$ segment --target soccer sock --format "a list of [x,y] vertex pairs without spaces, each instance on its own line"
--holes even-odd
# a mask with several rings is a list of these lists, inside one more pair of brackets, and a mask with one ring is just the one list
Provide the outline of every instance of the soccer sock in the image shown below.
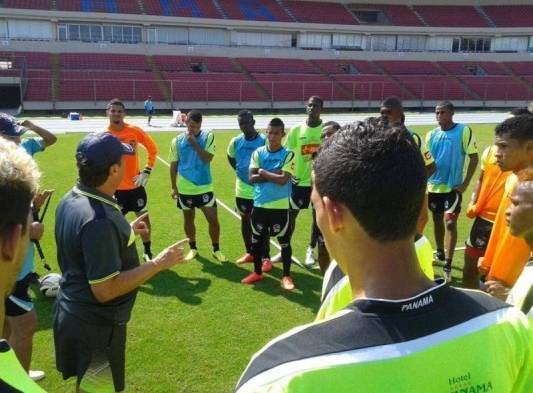
[[212,244],[213,250],[213,252],[215,252],[219,251],[219,243],[214,243]]
[[197,241],[190,241],[189,243],[190,249],[197,249],[196,242]]
[[436,256],[438,260],[443,261],[445,260],[445,251],[442,249],[437,249],[436,252]]
[[145,241],[147,242],[143,242],[144,249],[144,253],[147,254],[151,254],[151,241]]
[[450,259],[445,259],[445,262],[444,267],[446,267],[451,270],[452,262],[452,260]]

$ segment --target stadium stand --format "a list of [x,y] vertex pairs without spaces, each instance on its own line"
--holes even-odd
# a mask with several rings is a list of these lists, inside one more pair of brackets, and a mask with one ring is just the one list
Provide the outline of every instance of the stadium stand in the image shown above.
[[55,2],[57,10],[62,11],[91,12],[111,13],[132,14],[140,14],[142,13],[138,3],[139,2],[128,0],[100,1],[86,0],[56,0]]
[[518,75],[533,75],[533,62],[505,62],[504,65],[510,69],[514,73]]
[[2,5],[6,8],[32,9],[41,10],[51,10],[51,5],[49,0],[4,0]]
[[473,6],[435,6],[413,6],[413,8],[424,20],[429,26],[440,27],[491,27],[488,23],[477,11]]
[[424,75],[441,74],[440,70],[436,67],[433,63],[424,61],[376,61],[375,63],[377,64],[390,74],[399,75],[406,75],[413,74]]
[[290,22],[294,21],[290,17],[280,6],[275,0],[218,0],[227,17],[231,19],[237,19],[261,21],[286,22]]
[[104,70],[127,70],[150,71],[151,69],[144,55],[130,55],[126,54],[114,55],[91,53],[63,53],[60,58],[62,69],[73,69]]
[[498,27],[529,27],[533,26],[533,5],[499,5],[497,6],[483,6],[482,9]]
[[316,74],[321,72],[307,61],[296,59],[268,59],[246,58],[239,58],[238,60],[242,66],[252,73],[274,73],[278,72],[304,74]]
[[141,0],[144,5],[144,9],[147,14],[154,15],[168,16],[185,17],[214,18],[223,18],[223,15],[217,10],[212,1],[206,0]]
[[349,11],[340,4],[302,1],[283,1],[299,22],[306,23],[317,23],[340,24],[358,24],[358,23]]
[[422,20],[415,14],[411,8],[401,5],[388,5],[374,4],[360,5],[351,5],[351,10],[355,12],[368,11],[379,11],[384,14],[391,25],[406,26],[424,26],[423,20]]
[[31,70],[27,72],[27,77],[29,81],[25,93],[25,100],[32,101],[49,101],[52,97],[52,93],[51,72],[43,70]]
[[501,65],[497,63],[485,62],[438,62],[443,67],[449,72],[456,75],[507,75],[508,71],[504,69]]

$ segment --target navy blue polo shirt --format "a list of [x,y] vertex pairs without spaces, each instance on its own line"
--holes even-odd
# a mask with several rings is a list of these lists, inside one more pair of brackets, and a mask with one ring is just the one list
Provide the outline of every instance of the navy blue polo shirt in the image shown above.
[[136,297],[137,289],[103,304],[98,302],[91,290],[91,286],[113,278],[121,272],[133,269],[139,265],[139,259],[135,244],[135,236],[131,227],[124,217],[115,199],[91,188],[79,184],[64,196],[57,208],[55,232],[58,262],[62,272],[61,289],[57,299],[57,306],[69,313],[88,323],[125,323],[130,319],[131,311]]

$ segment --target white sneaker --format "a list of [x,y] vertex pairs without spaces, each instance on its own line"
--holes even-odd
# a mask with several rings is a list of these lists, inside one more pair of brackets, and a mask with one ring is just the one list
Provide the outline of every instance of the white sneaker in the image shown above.
[[306,267],[312,267],[316,262],[314,254],[314,249],[310,247],[308,247],[306,253],[305,262],[304,262]]
[[45,378],[45,372],[40,370],[29,370],[29,376],[32,380],[36,382],[41,380]]
[[272,263],[277,263],[282,262],[282,255],[283,254],[279,253],[275,255],[271,258],[270,259]]

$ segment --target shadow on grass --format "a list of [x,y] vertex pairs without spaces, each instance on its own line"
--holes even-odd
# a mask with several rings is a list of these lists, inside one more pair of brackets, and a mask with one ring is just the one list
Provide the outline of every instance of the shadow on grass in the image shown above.
[[211,280],[204,278],[198,278],[182,277],[176,272],[172,270],[167,270],[158,274],[149,281],[140,287],[139,290],[144,293],[161,297],[175,297],[184,303],[191,305],[198,305],[202,303],[202,299],[198,294],[205,292],[209,287],[211,283]]
[[[282,276],[282,269],[276,266],[269,273],[265,273],[263,281],[253,284],[253,289],[274,297],[282,296],[288,300],[299,304],[310,309],[313,313],[317,313],[320,303],[319,295],[322,283],[322,278],[308,273],[300,273],[294,265],[291,274],[297,289],[291,292],[285,290],[280,287],[280,280]],[[250,273],[251,269],[246,269],[232,262],[221,263],[215,262],[203,256],[198,255],[196,258],[202,265],[205,272],[226,280],[233,282],[238,285],[244,285],[239,282]]]

